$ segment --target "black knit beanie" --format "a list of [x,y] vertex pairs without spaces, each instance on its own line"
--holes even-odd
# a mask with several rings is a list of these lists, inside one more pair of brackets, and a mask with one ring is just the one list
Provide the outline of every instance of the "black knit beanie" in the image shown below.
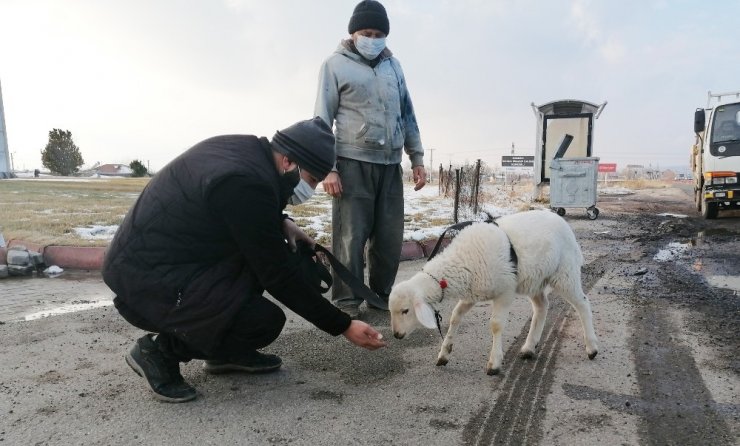
[[387,36],[389,33],[389,20],[385,9],[382,4],[377,1],[371,0],[364,0],[357,4],[349,21],[348,30],[350,34],[363,29],[376,29],[381,31]]
[[332,169],[335,163],[335,139],[330,127],[318,116],[310,120],[301,121],[275,133],[272,139],[272,148],[296,162],[301,168],[306,170],[322,181]]

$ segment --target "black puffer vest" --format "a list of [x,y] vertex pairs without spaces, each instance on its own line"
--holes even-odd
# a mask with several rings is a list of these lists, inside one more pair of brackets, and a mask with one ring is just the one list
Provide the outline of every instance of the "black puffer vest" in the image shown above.
[[[196,145],[168,164],[152,179],[125,218],[107,251],[103,267],[103,279],[116,294],[116,307],[129,322],[145,330],[171,333],[181,338],[194,348],[206,353],[213,348],[230,324],[233,316],[247,297],[263,291],[247,267],[237,245],[230,236],[226,224],[209,210],[209,192],[221,181],[232,176],[243,176],[271,186],[276,201],[280,199],[278,177],[267,139],[244,135],[229,135],[210,138]],[[282,215],[275,213],[276,228],[281,225]]]

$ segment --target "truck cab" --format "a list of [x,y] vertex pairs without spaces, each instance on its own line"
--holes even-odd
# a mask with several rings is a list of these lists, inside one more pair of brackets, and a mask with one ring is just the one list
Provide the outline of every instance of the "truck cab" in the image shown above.
[[696,209],[707,219],[716,219],[720,211],[740,208],[740,91],[735,92],[716,94],[708,93],[708,104],[706,108],[700,108],[695,111],[694,123],[695,143],[692,147],[691,164],[693,172]]

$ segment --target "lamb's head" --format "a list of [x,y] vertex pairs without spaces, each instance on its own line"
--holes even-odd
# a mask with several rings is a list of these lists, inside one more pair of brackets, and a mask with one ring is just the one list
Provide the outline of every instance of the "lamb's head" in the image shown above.
[[400,339],[412,332],[420,325],[430,328],[436,328],[436,321],[434,310],[426,299],[427,293],[425,285],[427,285],[418,274],[407,281],[398,284],[393,287],[389,297],[389,309],[391,317],[391,327],[395,338]]

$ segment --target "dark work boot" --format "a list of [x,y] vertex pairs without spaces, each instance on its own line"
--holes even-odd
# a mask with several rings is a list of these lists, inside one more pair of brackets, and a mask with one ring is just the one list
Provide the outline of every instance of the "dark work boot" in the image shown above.
[[261,373],[267,373],[275,371],[281,367],[282,361],[280,357],[272,354],[264,354],[254,350],[237,359],[225,360],[206,360],[203,365],[204,371],[211,374],[218,374],[232,372]]
[[386,295],[381,293],[377,293],[377,294],[385,305],[383,306],[385,307],[381,307],[371,304],[368,300],[367,304],[367,307],[376,310],[385,311],[389,311],[388,307],[389,295]]
[[196,390],[184,381],[179,369],[179,360],[172,358],[168,358],[158,347],[152,338],[153,334],[148,334],[138,340],[125,357],[127,363],[136,373],[146,379],[156,398],[162,401],[179,403],[196,399]]

